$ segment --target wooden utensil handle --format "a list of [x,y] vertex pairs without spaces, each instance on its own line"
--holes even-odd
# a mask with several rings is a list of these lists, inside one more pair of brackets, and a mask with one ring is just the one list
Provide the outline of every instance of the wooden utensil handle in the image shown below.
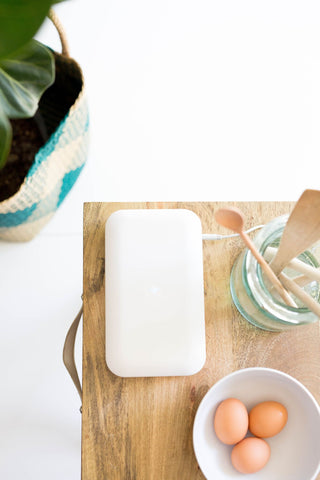
[[[289,262],[288,267],[289,267],[306,275],[311,279],[320,282],[320,269],[311,266],[300,260],[296,258]],[[272,260],[277,251],[277,249],[269,246],[266,250],[265,255],[264,253],[265,258],[268,262]]]
[[250,250],[260,265],[265,274],[286,304],[293,307],[296,307],[296,305],[289,293],[285,289],[279,279],[271,269],[266,261],[263,257],[257,250],[255,246],[249,236],[244,232],[240,234],[244,242]]
[[280,272],[279,276],[284,286],[300,299],[308,308],[320,318],[320,304],[317,302],[306,292],[298,285],[292,280],[284,274]]

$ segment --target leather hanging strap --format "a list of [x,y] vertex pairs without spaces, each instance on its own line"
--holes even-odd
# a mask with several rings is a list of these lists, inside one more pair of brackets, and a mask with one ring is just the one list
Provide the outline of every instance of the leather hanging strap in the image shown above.
[[63,352],[63,360],[64,364],[68,371],[76,387],[82,402],[82,389],[76,366],[75,362],[74,353],[74,349],[76,336],[80,320],[83,314],[83,302],[78,313],[70,327],[67,334],[64,345]]

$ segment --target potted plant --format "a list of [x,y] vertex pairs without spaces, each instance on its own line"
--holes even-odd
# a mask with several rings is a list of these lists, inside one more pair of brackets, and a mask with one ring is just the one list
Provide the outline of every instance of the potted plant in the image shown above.
[[[88,110],[85,98],[82,72],[76,61],[70,57],[64,32],[54,12],[50,9],[52,0],[0,0],[0,197],[0,239],[15,241],[26,241],[34,237],[53,215],[75,182],[86,160],[88,145]],[[62,45],[62,54],[58,53],[32,38],[47,15],[51,19],[58,31]]]

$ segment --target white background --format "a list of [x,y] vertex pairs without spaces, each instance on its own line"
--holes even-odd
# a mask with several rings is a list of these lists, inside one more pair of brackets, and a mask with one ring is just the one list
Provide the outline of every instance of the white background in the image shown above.
[[[72,56],[81,64],[86,80],[91,119],[91,147],[88,162],[76,185],[50,223],[35,240],[26,244],[0,243],[0,310],[2,329],[0,340],[0,478],[4,480],[80,480],[80,400],[62,364],[62,350],[65,334],[80,305],[82,286],[82,207],[84,201],[241,200],[296,200],[305,188],[319,188],[320,122],[320,3],[315,0],[71,0],[57,6],[56,10],[67,32]],[[52,25],[46,22],[36,37],[58,50],[59,43]],[[77,346],[77,360],[81,361],[81,334]]]

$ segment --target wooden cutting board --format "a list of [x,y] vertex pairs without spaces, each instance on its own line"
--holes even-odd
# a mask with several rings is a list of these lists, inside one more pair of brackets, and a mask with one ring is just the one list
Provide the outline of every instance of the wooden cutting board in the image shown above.
[[195,212],[201,219],[204,233],[228,233],[214,221],[214,211],[222,206],[236,205],[243,210],[247,219],[246,228],[266,222],[277,216],[291,212],[294,202],[214,202],[209,203],[85,203],[84,208],[83,282],[84,306],[83,329],[83,370],[82,445],[82,480],[197,480],[205,479],[197,464],[193,450],[192,439],[193,422],[198,405],[205,394],[217,380],[237,369],[256,366],[279,369],[293,376],[302,382],[320,403],[320,332],[319,323],[280,333],[265,332],[252,326],[241,317],[232,303],[229,287],[230,270],[236,257],[244,247],[239,238],[203,242],[207,357],[204,368],[197,374],[189,377],[133,378],[125,379],[117,377],[108,370],[105,360],[104,254],[105,222],[112,212],[121,209],[144,208],[186,208]]

